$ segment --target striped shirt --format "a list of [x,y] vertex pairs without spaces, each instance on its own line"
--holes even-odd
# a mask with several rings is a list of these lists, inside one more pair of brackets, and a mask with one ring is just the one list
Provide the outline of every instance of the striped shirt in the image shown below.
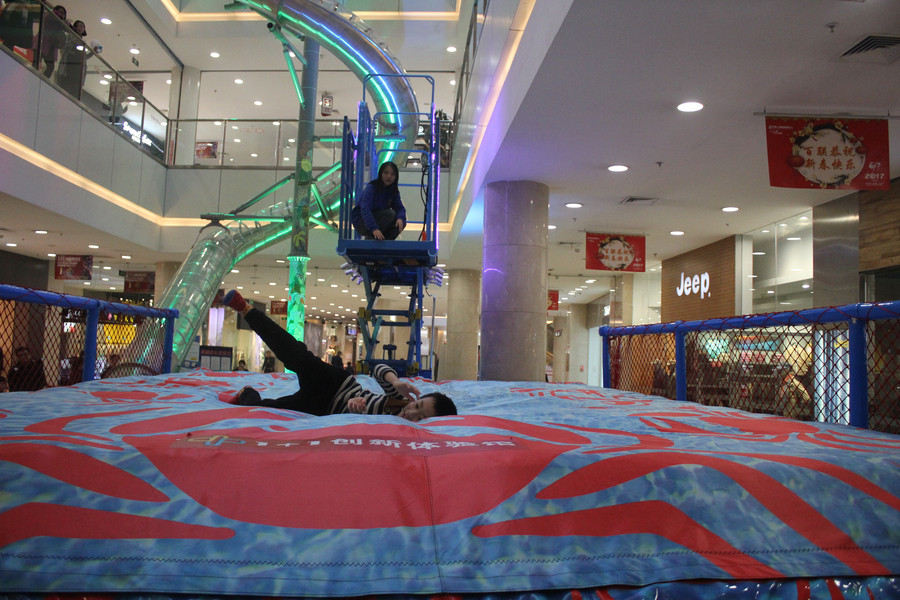
[[403,399],[391,383],[387,382],[385,378],[388,373],[398,375],[395,370],[385,364],[379,364],[374,367],[372,374],[383,390],[385,394],[378,394],[364,388],[353,376],[347,377],[332,399],[330,414],[349,413],[348,403],[351,398],[360,397],[365,399],[366,405],[365,414],[388,414],[395,415],[399,414],[401,406],[387,406],[389,399]]

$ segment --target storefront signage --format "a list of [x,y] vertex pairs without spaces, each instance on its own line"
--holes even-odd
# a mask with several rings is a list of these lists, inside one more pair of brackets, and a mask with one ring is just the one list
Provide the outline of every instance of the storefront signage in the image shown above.
[[[125,314],[100,311],[98,321],[101,324],[128,325],[139,325],[143,323],[144,317],[140,315]],[[62,308],[61,313],[62,321],[66,323],[86,323],[87,319],[87,311],[84,309],[68,308]]]
[[774,187],[828,189],[887,190],[890,186],[890,170],[888,124],[886,119],[835,119],[780,117],[766,117],[766,131],[770,184]]
[[680,278],[680,282],[676,289],[677,296],[686,296],[700,294],[700,298],[703,299],[709,295],[710,283],[710,277],[708,272],[686,276],[682,271]]
[[586,250],[585,265],[586,269],[632,272],[644,272],[646,261],[646,245],[644,236],[596,233],[586,232]]

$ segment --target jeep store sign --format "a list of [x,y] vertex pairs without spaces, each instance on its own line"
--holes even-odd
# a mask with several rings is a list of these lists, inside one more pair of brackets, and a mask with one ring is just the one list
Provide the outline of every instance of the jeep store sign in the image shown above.
[[732,236],[662,262],[661,297],[661,320],[665,322],[698,320],[734,316],[736,308],[736,238]]

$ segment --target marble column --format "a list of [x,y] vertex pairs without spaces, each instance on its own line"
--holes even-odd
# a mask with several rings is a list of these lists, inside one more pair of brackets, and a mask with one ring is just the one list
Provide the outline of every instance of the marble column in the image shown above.
[[448,288],[448,303],[446,333],[446,344],[438,347],[439,367],[438,377],[444,380],[449,379],[476,380],[478,370],[478,344],[480,313],[479,309],[481,277],[477,270],[451,270],[446,284]]
[[568,332],[568,342],[569,364],[567,381],[574,382],[587,383],[591,357],[588,350],[588,337],[590,333],[587,327],[587,306],[583,304],[570,304],[568,308],[567,322]]
[[160,302],[164,291],[172,280],[181,263],[168,261],[166,262],[156,262],[155,267],[154,298],[154,306],[160,307]]
[[501,181],[487,184],[484,195],[484,233],[482,287],[480,374],[481,380],[522,381],[545,381],[547,295],[547,234],[549,189],[545,184],[528,181]]
[[[172,108],[170,96],[170,109],[169,116],[177,115],[178,123],[175,140],[175,150],[174,165],[194,165],[194,157],[197,127],[197,120],[199,113],[199,103],[201,76],[201,71],[194,67],[185,66],[181,71],[178,86],[179,95],[176,113]],[[173,68],[172,75],[174,84],[176,72]],[[219,153],[224,153],[225,148],[219,148]]]

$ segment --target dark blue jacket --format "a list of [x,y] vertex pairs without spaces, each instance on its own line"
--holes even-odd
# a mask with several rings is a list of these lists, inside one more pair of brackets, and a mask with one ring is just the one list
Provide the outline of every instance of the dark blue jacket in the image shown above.
[[370,182],[365,187],[357,203],[352,209],[351,218],[353,223],[363,222],[369,231],[374,231],[379,228],[374,216],[375,212],[389,208],[393,209],[396,213],[398,218],[403,220],[405,225],[407,221],[406,211],[400,197],[399,190],[381,187],[376,188],[375,184]]

